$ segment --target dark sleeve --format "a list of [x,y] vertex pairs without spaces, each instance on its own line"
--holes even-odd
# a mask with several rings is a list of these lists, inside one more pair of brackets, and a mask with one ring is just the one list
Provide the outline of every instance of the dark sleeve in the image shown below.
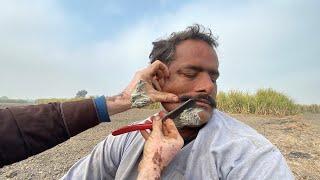
[[60,103],[52,103],[40,105],[35,105],[20,107],[13,107],[4,109],[0,109],[0,167],[25,159],[30,156],[37,154],[56,145],[85,130],[99,124],[95,104],[92,99],[88,99],[79,101]]

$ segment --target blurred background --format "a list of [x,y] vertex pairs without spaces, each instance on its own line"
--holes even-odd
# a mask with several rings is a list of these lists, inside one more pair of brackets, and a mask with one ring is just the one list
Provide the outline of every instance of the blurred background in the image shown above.
[[0,5],[0,99],[26,99],[33,102],[37,99],[50,98],[71,98],[76,96],[77,92],[85,89],[87,96],[106,95],[113,95],[119,93],[129,82],[135,72],[149,64],[148,56],[154,40],[168,36],[171,32],[185,29],[187,26],[198,23],[212,29],[220,44],[217,50],[220,62],[221,75],[218,81],[219,91],[229,92],[231,90],[254,94],[257,90],[270,88],[291,98],[295,103],[304,104],[320,104],[320,59],[320,40],[319,1],[313,0],[301,1],[297,0],[285,1],[206,1],[170,1],[166,0],[152,1],[125,1],[121,0],[93,1],[72,0],[68,1],[40,0],[21,1],[15,0],[1,0]]

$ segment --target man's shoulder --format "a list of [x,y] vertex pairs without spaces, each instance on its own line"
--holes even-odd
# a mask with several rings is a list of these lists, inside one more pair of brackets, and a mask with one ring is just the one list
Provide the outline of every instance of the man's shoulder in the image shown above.
[[216,130],[216,132],[212,132],[217,135],[215,144],[220,144],[218,143],[226,144],[224,143],[236,145],[235,144],[243,146],[246,145],[251,147],[252,148],[269,147],[273,146],[271,142],[265,138],[262,134],[258,133],[256,130],[240,121],[230,116],[225,113],[215,109],[213,118],[211,120],[213,121],[208,125],[212,126],[209,128],[212,128]]
[[134,131],[130,132],[119,135],[113,136],[115,135],[110,134],[106,137],[105,141],[111,141],[115,143],[122,144],[122,145],[127,147],[131,145],[132,143],[139,142],[139,143],[142,142],[143,138],[139,131]]
[[276,177],[278,179],[292,179],[292,176],[283,156],[279,150],[269,141],[265,137],[249,126],[222,112],[215,110],[212,118],[204,128],[199,133],[201,137],[197,137],[196,144],[197,149],[201,149],[199,155],[205,155],[205,159],[210,162],[214,162],[216,168],[222,177],[236,177],[242,179],[249,179],[247,178],[241,178],[241,175],[255,176],[259,179],[258,177],[268,177]]
[[[220,111],[215,110],[213,116],[206,126],[200,131],[197,138],[196,137],[195,145],[197,149],[201,149],[201,154],[205,154],[207,159],[213,158],[216,163],[217,168],[224,167],[230,167],[237,166],[241,163],[248,164],[248,161],[262,157],[266,157],[270,158],[273,156],[281,156],[281,154],[277,148],[269,141],[263,136],[252,128],[245,124],[239,121]],[[229,172],[226,170],[222,172]]]

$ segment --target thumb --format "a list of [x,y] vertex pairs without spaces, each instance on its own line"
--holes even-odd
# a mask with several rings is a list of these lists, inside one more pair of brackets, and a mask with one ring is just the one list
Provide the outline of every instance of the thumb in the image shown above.
[[162,121],[160,117],[161,116],[153,116],[151,117],[152,119],[152,130],[151,134],[153,134],[157,136],[164,134],[162,132]]
[[179,132],[174,123],[172,119],[169,118],[165,120],[164,123],[164,129],[167,130],[168,134],[169,137],[174,138],[176,139],[179,135],[180,136]]
[[154,102],[179,102],[179,97],[177,95],[170,93],[163,92],[157,91],[156,90],[153,94],[152,98]]

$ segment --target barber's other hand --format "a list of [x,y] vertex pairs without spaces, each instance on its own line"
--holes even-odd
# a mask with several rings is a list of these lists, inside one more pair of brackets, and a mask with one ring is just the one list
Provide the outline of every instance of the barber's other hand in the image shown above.
[[150,172],[158,172],[159,176],[164,167],[166,167],[175,156],[179,152],[183,146],[184,142],[176,127],[174,123],[171,119],[167,119],[166,121],[162,122],[161,118],[164,116],[164,112],[160,112],[159,115],[151,117],[153,121],[153,128],[150,134],[147,130],[140,131],[142,135],[146,140],[143,153],[143,157],[139,165],[139,176],[146,175],[146,174],[150,175]]
[[[141,70],[137,72],[134,76],[134,77],[130,83],[125,89],[122,94],[131,99],[131,103],[135,103],[133,102],[132,101],[132,96],[135,91],[137,88],[137,84],[142,82],[143,84],[142,90],[145,96],[149,98],[149,102],[145,104],[146,105],[150,104],[154,102],[178,102],[179,100],[178,96],[174,94],[171,93],[161,92],[162,91],[161,87],[164,85],[165,79],[169,77],[169,72],[168,68],[165,64],[158,60],[157,60],[144,69]],[[134,107],[138,107],[140,106],[132,106]],[[145,106],[143,105],[139,107]]]

